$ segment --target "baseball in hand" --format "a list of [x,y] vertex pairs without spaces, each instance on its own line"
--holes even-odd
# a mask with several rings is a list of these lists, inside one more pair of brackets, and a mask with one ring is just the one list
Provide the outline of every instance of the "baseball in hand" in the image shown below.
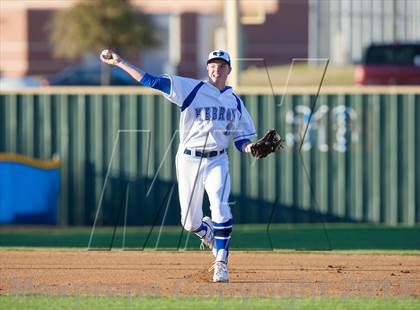
[[102,57],[105,59],[109,60],[113,58],[112,53],[106,50],[107,51],[103,51],[102,53]]

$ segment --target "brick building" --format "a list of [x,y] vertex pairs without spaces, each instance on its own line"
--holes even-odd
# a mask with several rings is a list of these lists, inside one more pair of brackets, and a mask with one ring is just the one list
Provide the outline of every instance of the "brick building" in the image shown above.
[[[161,33],[162,45],[156,48],[139,52],[137,64],[146,70],[155,73],[168,72],[200,77],[205,73],[204,61],[209,50],[216,48],[225,48],[224,16],[224,0],[195,1],[187,0],[168,1],[162,0],[131,0],[132,4],[144,12],[152,15]],[[62,1],[24,1],[2,0],[0,4],[0,71],[3,76],[14,77],[29,75],[46,75],[58,72],[71,63],[67,60],[53,58],[51,45],[49,41],[49,22],[55,11],[70,8],[76,1],[72,0]],[[264,58],[269,65],[276,65],[289,62],[292,57],[307,57],[308,49],[308,0],[239,0],[243,24],[241,30],[241,57],[253,57]]]

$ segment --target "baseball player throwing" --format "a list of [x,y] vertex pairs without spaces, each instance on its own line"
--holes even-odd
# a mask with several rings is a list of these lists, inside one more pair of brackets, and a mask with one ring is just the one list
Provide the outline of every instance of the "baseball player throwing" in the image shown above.
[[[110,50],[103,50],[99,56],[104,63],[117,66],[129,74],[142,85],[159,90],[168,100],[177,105],[181,112],[179,125],[180,141],[176,159],[176,167],[178,183],[182,225],[188,231],[194,232],[201,240],[203,244],[211,249],[215,257],[213,282],[225,282],[229,281],[228,271],[227,267],[232,226],[232,215],[228,201],[230,190],[229,162],[227,151],[232,135],[236,147],[240,152],[251,153],[257,158],[262,158],[268,154],[261,155],[261,147],[251,144],[251,139],[256,138],[256,131],[251,118],[242,101],[225,82],[232,69],[230,56],[226,51],[220,50],[213,51],[209,54],[207,62],[208,80],[204,81],[172,75],[154,76],[143,71],[126,62],[117,54]],[[208,195],[210,203],[211,217],[203,217],[202,204],[204,190]],[[267,143],[260,143],[263,147]]]

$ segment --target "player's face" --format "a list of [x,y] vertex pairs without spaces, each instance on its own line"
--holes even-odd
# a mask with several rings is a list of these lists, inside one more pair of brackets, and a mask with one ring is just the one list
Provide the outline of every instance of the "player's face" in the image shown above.
[[217,59],[208,64],[207,67],[208,75],[210,83],[211,82],[215,85],[224,87],[227,78],[231,71],[231,68],[229,64],[222,60]]

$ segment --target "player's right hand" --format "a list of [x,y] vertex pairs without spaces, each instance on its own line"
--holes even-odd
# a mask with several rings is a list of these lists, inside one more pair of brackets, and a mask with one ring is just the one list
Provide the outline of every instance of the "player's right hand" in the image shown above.
[[101,52],[100,57],[101,61],[107,64],[112,65],[116,65],[122,60],[120,56],[111,50],[107,49],[106,49]]

